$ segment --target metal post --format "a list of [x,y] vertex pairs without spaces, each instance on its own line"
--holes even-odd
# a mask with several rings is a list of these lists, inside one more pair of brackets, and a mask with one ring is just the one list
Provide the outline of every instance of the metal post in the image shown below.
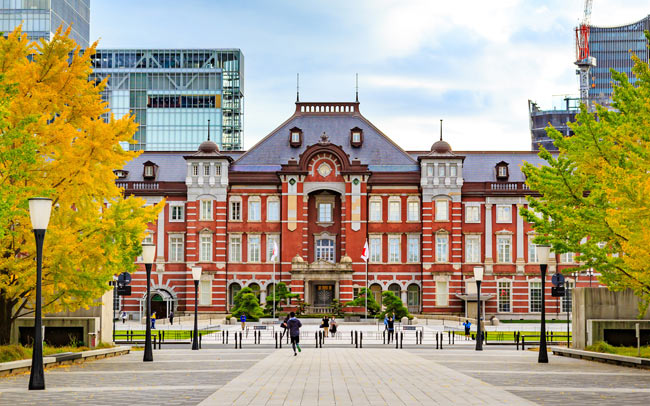
[[539,354],[538,359],[538,363],[548,363],[548,358],[546,341],[545,308],[545,283],[547,267],[547,264],[540,264],[542,292],[541,326],[540,343]]
[[399,347],[399,336],[397,332],[395,330],[394,334],[395,338],[394,336],[395,342],[395,348],[398,349]]
[[242,332],[240,332],[239,335],[239,349],[243,348],[242,347]]
[[355,330],[354,335],[355,348],[358,348],[358,331]]
[[[366,276],[365,291],[365,318],[366,322],[368,318],[368,293],[369,295],[368,288],[368,259],[370,258],[366,258],[365,263]],[[366,240],[367,244],[368,240]]]
[[315,348],[318,348],[318,332],[315,332]]
[[227,331],[224,333],[226,334],[225,339],[225,344],[228,344],[229,332]]
[[195,293],[194,308],[194,332],[192,346],[192,350],[197,350],[199,349],[198,338],[198,290],[199,280],[194,280]]
[[362,348],[363,337],[363,333],[361,330],[360,335],[360,339],[359,348]]
[[383,344],[386,344],[386,331],[384,330],[382,334],[383,336]]
[[475,351],[483,351],[482,345],[481,322],[481,314],[482,316],[481,307],[481,281],[476,281],[477,287],[477,309],[478,313],[477,318],[477,327],[476,346]]
[[29,390],[45,390],[43,358],[43,350],[42,345],[43,341],[42,320],[42,298],[41,296],[42,284],[41,280],[42,276],[42,266],[43,246],[46,229],[34,229],[35,240],[37,251],[37,271],[35,307],[34,338],[31,370],[30,371]]
[[273,272],[272,276],[273,284],[273,320],[275,324],[276,316],[276,290],[275,271],[275,259],[272,259],[273,265]]
[[439,349],[439,336],[438,332],[435,333],[436,343],[436,349]]
[[149,362],[153,361],[152,345],[151,338],[151,297],[150,293],[151,279],[151,272],[152,264],[148,263],[150,264],[145,264],[147,282],[146,299],[147,302],[146,307],[146,323],[145,344],[143,360],[145,362]]
[[401,332],[400,335],[401,335],[400,338],[400,349],[403,348],[403,332]]
[[[567,349],[571,348],[570,347],[570,310],[568,306],[567,307],[566,311],[567,315]],[[566,281],[565,282],[565,297],[567,296],[566,295],[570,294],[569,288],[569,284],[568,280]],[[577,282],[576,285],[577,287]],[[568,300],[567,303],[568,305]]]

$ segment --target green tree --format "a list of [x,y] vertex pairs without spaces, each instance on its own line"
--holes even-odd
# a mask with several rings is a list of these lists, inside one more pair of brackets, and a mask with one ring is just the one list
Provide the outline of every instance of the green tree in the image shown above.
[[263,311],[259,303],[258,299],[253,290],[248,287],[245,287],[238,292],[233,299],[233,307],[231,312],[233,317],[239,318],[243,314],[247,316],[247,320],[254,321],[258,321],[263,315]]
[[265,314],[272,315],[273,311],[273,301],[275,296],[276,315],[283,305],[288,304],[291,299],[300,297],[298,293],[291,293],[284,282],[279,282],[271,294],[267,295],[265,305]]
[[556,156],[541,148],[539,155],[548,165],[539,167],[525,162],[523,169],[529,188],[540,193],[539,197],[529,196],[529,209],[522,209],[521,213],[537,232],[536,243],[550,243],[555,253],[573,252],[580,263],[579,269],[593,268],[602,275],[598,279],[612,290],[632,289],[641,300],[640,310],[644,312],[650,300],[650,202],[650,85],[650,71],[647,64],[633,56],[635,63],[633,74],[637,80],[633,86],[625,74],[612,71],[612,77],[615,81],[612,109],[596,106],[596,114],[590,113],[583,104],[576,123],[570,125],[574,132],[574,136],[566,137],[550,126],[546,131],[560,151]]
[[125,271],[136,271],[135,259],[141,252],[141,243],[149,222],[154,222],[163,204],[146,207],[143,199],[123,198],[123,190],[116,186],[114,170],[122,168],[124,164],[139,154],[120,148],[120,142],[130,142],[137,127],[132,116],[115,119],[100,96],[107,82],[95,83],[87,79],[92,72],[90,58],[94,54],[96,44],[82,51],[69,36],[69,29],[63,34],[59,28],[51,41],[30,42],[19,27],[6,37],[0,37],[0,345],[8,342],[12,325],[18,316],[33,314],[36,270],[34,261],[35,245],[29,215],[27,198],[35,196],[51,197],[54,204],[44,246],[42,285],[43,311],[50,312],[89,306],[107,290],[113,275]]
[[367,304],[368,306],[368,313],[373,316],[377,314],[380,310],[380,306],[375,299],[373,294],[365,287],[360,289],[359,296],[355,299],[349,302],[345,303],[345,306],[366,307],[366,301],[365,297],[368,296]]
[[408,310],[403,304],[400,298],[395,295],[392,291],[384,291],[382,294],[382,303],[384,307],[384,312],[383,310],[377,318],[383,319],[387,313],[390,317],[394,312],[396,320],[399,320],[404,317],[412,318],[412,315],[408,311]]

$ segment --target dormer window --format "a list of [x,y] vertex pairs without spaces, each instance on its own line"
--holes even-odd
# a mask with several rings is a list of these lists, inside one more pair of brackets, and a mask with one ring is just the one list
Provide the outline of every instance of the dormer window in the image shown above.
[[192,176],[198,176],[199,172],[199,168],[197,164],[193,164],[192,167]]
[[302,140],[303,134],[301,129],[296,127],[290,129],[290,146],[293,147],[300,147],[302,144]]
[[156,176],[157,165],[150,161],[148,161],[144,163],[144,167],[143,178],[147,180],[151,180],[155,178]]
[[508,180],[509,174],[508,165],[509,164],[504,161],[502,161],[496,164],[496,176],[497,180]]
[[357,127],[351,129],[350,136],[350,143],[352,147],[361,147],[361,146],[363,142],[363,130]]
[[124,170],[115,170],[114,172],[118,179],[125,179],[128,175],[129,172]]

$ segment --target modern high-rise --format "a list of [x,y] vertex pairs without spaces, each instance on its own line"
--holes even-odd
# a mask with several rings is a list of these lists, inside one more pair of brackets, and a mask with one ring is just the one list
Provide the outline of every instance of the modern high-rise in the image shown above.
[[116,119],[132,112],[139,127],[134,137],[136,143],[128,146],[131,150],[165,151],[195,151],[206,138],[209,127],[212,140],[223,150],[240,150],[243,144],[243,78],[244,64],[242,52],[238,49],[99,49],[93,58],[94,80],[109,79],[103,95]]
[[533,151],[539,151],[541,145],[547,150],[552,151],[557,150],[551,138],[547,135],[546,128],[550,125],[565,136],[573,135],[573,132],[567,123],[575,121],[575,117],[579,112],[580,99],[576,97],[571,97],[567,96],[563,98],[561,105],[554,105],[553,109],[541,109],[538,104],[529,100],[529,105],[531,140],[531,147]]
[[22,23],[22,29],[28,36],[29,40],[37,40],[43,38],[49,40],[57,29],[61,26],[65,28],[71,25],[71,38],[84,48],[89,46],[90,0],[0,0],[0,30],[6,34],[12,31]]
[[650,30],[650,14],[639,21],[626,25],[607,27],[591,26],[590,31],[589,45],[590,55],[596,58],[597,65],[591,68],[589,96],[590,100],[602,105],[610,105],[613,91],[610,68],[620,72],[625,72],[633,84],[636,79],[631,74],[634,63],[631,58],[632,54],[636,54],[641,60],[647,63],[649,59],[647,40],[644,34],[644,30]]

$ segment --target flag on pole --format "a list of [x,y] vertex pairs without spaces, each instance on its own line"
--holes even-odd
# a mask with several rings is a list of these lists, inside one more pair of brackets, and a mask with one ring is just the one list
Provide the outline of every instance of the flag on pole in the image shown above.
[[276,241],[274,239],[273,244],[271,260],[273,262],[277,259],[278,255],[278,246]]
[[369,257],[368,252],[368,240],[366,240],[365,243],[364,247],[362,252],[361,259],[367,262]]

